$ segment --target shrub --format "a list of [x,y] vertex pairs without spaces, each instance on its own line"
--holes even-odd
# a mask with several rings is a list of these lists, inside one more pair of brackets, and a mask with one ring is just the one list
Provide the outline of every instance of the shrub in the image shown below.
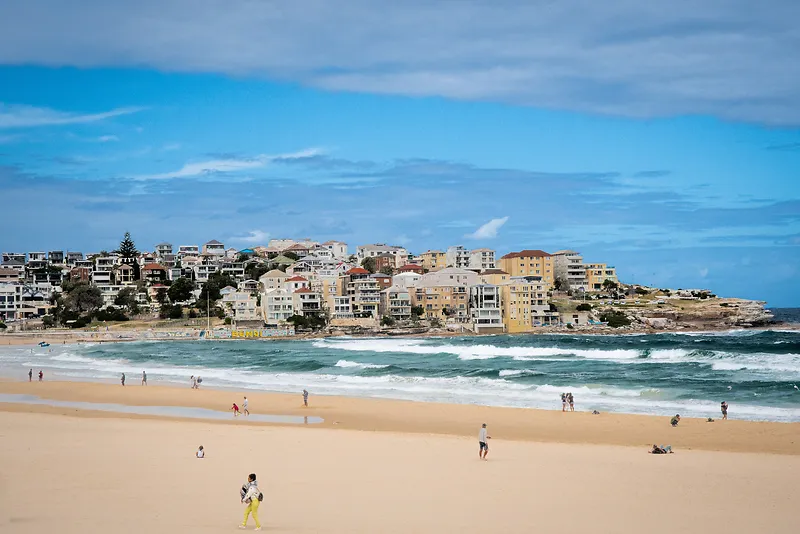
[[198,315],[197,311],[193,308],[191,309],[190,310],[188,316],[189,318],[194,319],[198,317]]
[[605,323],[612,327],[617,328],[631,325],[631,321],[624,313],[617,311],[609,311],[604,313],[600,316],[600,320]]
[[181,305],[173,305],[170,310],[169,313],[169,318],[172,319],[179,319],[183,318],[183,309]]
[[7,329],[7,325],[4,322],[0,321],[0,330],[4,330]]
[[586,303],[582,303],[577,306],[577,311],[589,311],[593,308],[592,307],[590,304]]
[[718,304],[722,307],[728,307],[729,305],[729,303],[725,302]]
[[230,317],[226,317],[224,320],[224,324],[227,325],[231,325],[232,323],[232,318]]
[[384,315],[381,319],[381,325],[390,327],[395,325],[395,321],[396,322],[394,318],[388,315]]
[[567,323],[567,329],[574,329],[574,327],[572,323]]

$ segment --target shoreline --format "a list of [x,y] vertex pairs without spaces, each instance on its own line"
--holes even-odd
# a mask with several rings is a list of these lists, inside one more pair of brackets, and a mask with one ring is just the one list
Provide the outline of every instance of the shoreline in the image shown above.
[[0,346],[35,345],[41,340],[52,344],[95,343],[111,343],[145,341],[298,341],[316,339],[348,337],[349,338],[383,338],[390,339],[467,337],[486,338],[501,336],[517,337],[543,335],[600,336],[652,335],[663,334],[714,334],[722,332],[750,331],[755,332],[800,332],[800,323],[782,323],[767,326],[706,328],[702,329],[613,328],[593,326],[569,329],[564,327],[544,327],[532,332],[514,333],[478,334],[472,332],[434,331],[422,333],[395,334],[377,331],[343,334],[324,332],[255,338],[200,338],[198,333],[204,329],[192,328],[182,328],[153,330],[148,328],[115,329],[106,331],[36,330],[21,332],[0,332]]
[[[125,386],[93,382],[26,382],[0,379],[0,393],[34,395],[42,399],[140,406],[171,406],[226,411],[234,401],[239,403],[246,394],[253,414],[320,417],[324,421],[312,427],[322,429],[341,429],[376,432],[474,437],[481,422],[487,422],[494,433],[508,441],[625,446],[649,449],[653,443],[670,444],[676,451],[695,450],[786,455],[800,455],[800,423],[764,422],[735,420],[707,422],[703,419],[683,418],[678,427],[670,427],[669,417],[612,413],[592,414],[588,412],[563,413],[557,410],[546,410],[392,400],[388,399],[327,396],[312,394],[309,408],[303,408],[300,395],[205,388],[199,390],[155,384],[142,387],[135,379]],[[59,414],[82,418],[117,419],[153,419],[183,421],[187,419],[54,407],[35,404],[0,403],[0,412]],[[248,422],[244,416],[227,420],[202,420],[211,425],[284,426],[278,423]]]

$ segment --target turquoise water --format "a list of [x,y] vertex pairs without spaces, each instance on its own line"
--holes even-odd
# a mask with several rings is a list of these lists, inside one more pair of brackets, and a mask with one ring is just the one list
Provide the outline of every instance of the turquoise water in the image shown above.
[[28,368],[44,369],[46,379],[115,380],[125,371],[130,385],[137,385],[142,370],[147,370],[149,383],[175,383],[189,386],[189,375],[201,375],[204,387],[298,393],[305,387],[312,393],[487,405],[560,409],[560,392],[572,391],[578,410],[717,417],[721,400],[729,402],[731,418],[800,422],[800,332],[747,330],[707,334],[700,333],[608,336],[582,335],[544,335],[449,338],[336,338],[298,341],[186,341],[72,345],[41,348],[0,347],[0,374],[26,378]]

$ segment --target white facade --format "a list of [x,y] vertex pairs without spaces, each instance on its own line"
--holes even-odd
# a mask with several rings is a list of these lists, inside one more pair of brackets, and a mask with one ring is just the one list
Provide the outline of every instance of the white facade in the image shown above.
[[402,267],[408,263],[409,253],[404,247],[390,246],[383,244],[372,244],[370,245],[357,246],[357,257],[359,265],[368,257],[372,257],[373,258],[381,254],[388,253],[395,256],[395,268]]
[[202,253],[208,255],[221,256],[225,256],[225,248],[224,244],[216,240],[211,240],[203,245]]
[[307,288],[301,288],[293,292],[293,305],[295,313],[299,315],[315,315],[320,313],[323,311],[321,295],[319,293]]
[[423,274],[417,283],[417,287],[463,287],[475,285],[479,284],[479,276],[473,271],[448,267],[438,271]]
[[552,254],[554,265],[554,274],[556,279],[560,279],[566,281],[568,285],[568,289],[577,290],[588,290],[588,277],[582,256],[577,252],[569,250],[562,250]]
[[331,251],[333,257],[340,260],[345,260],[348,256],[348,248],[347,243],[336,241],[327,241],[321,245]]
[[351,296],[333,296],[333,305],[331,309],[331,318],[336,319],[352,319],[354,316],[351,304]]
[[198,283],[204,283],[208,280],[209,276],[218,270],[217,265],[211,264],[200,264],[194,266],[193,270],[195,279]]
[[406,320],[411,318],[412,301],[409,293],[407,289],[396,286],[392,286],[381,292],[381,304],[380,311],[381,315],[387,315],[399,320]]
[[392,279],[393,285],[404,289],[414,287],[417,285],[422,276],[420,274],[412,272],[407,272],[395,275],[394,275]]
[[446,254],[446,266],[461,269],[467,269],[470,265],[470,252],[460,245],[458,246],[452,246],[447,249]]
[[259,282],[262,287],[262,292],[280,288],[283,288],[283,284],[290,276],[279,270],[275,269],[266,273],[259,278]]
[[481,248],[470,251],[468,269],[481,272],[487,270],[496,269],[495,258],[495,251],[487,248]]
[[262,294],[262,315],[266,324],[279,324],[284,322],[294,315],[293,297],[293,293],[281,288],[269,290]]
[[18,307],[21,302],[21,295],[19,290],[20,286],[16,284],[4,283],[0,283],[0,320],[13,320],[17,319],[17,311]]
[[198,256],[200,253],[199,247],[196,245],[180,245],[178,251],[178,256],[182,258],[186,256]]
[[473,329],[476,333],[480,333],[488,331],[503,331],[503,326],[500,289],[497,285],[483,284],[470,287],[470,304]]
[[257,307],[257,298],[248,292],[243,292],[233,291],[224,295],[222,300],[230,315],[237,321],[252,321],[261,319]]

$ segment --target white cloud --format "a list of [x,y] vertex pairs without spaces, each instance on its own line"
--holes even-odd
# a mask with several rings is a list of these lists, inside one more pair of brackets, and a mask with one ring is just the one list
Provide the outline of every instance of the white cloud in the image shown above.
[[85,123],[100,121],[108,118],[135,113],[146,109],[139,107],[131,107],[117,108],[106,112],[91,114],[79,114],[44,108],[21,105],[8,105],[0,102],[0,128],[18,128]]
[[474,233],[465,235],[466,238],[475,239],[492,239],[497,237],[499,229],[508,221],[509,217],[505,217],[493,219],[478,228]]
[[162,148],[163,151],[171,151],[178,150],[182,147],[182,143],[171,143],[164,145]]
[[238,2],[179,0],[140,0],[136,2],[28,0],[5,6],[0,23],[0,63],[82,67],[131,66],[176,71],[268,76],[326,89],[498,101],[542,107],[635,116],[708,115],[760,122],[800,124],[800,64],[791,52],[799,47],[796,21],[800,19],[800,4],[794,0],[772,0],[768,8],[754,11],[750,0],[676,2],[666,11],[658,3],[623,0],[544,0],[529,2],[443,2],[351,0],[343,4],[321,0],[282,3],[278,10],[273,2]]
[[276,161],[283,161],[308,158],[322,154],[319,149],[307,149],[298,152],[275,155],[261,155],[248,159],[235,159],[231,158],[211,160],[203,162],[185,164],[182,168],[172,172],[134,176],[134,180],[161,180],[199,176],[220,173],[227,173],[259,168]]
[[114,135],[105,135],[97,138],[97,141],[104,143],[109,142],[115,142],[120,141],[118,137]]
[[705,278],[707,277],[709,273],[709,269],[706,267],[700,269],[699,274],[701,278]]
[[270,234],[261,230],[251,230],[248,234],[240,236],[231,237],[230,241],[243,243],[256,244],[267,243],[269,239]]

